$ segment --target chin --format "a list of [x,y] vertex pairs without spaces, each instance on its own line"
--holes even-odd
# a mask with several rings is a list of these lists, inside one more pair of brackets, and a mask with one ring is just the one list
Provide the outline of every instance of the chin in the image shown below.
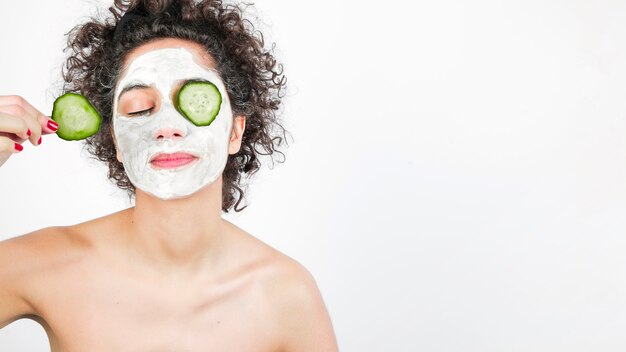
[[215,181],[222,175],[218,175],[218,177],[208,181],[203,184],[192,188],[187,186],[188,187],[162,187],[158,189],[153,189],[136,185],[136,189],[150,196],[163,200],[177,200],[189,198],[212,186],[217,183]]

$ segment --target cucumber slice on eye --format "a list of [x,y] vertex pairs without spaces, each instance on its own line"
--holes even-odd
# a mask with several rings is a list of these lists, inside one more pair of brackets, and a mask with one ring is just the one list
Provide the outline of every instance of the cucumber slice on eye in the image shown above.
[[204,81],[189,81],[179,91],[177,95],[177,105],[180,112],[196,126],[209,126],[218,114],[221,107],[222,97],[218,89],[213,83]]
[[51,116],[54,121],[58,123],[59,127],[56,133],[61,138],[68,141],[84,139],[93,135],[98,132],[102,119],[100,115],[84,96],[76,93],[68,92],[55,100],[53,110]]

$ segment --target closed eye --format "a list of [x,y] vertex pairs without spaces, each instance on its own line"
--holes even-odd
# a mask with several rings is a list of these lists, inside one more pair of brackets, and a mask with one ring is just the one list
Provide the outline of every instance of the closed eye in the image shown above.
[[153,110],[152,106],[151,108],[144,110],[132,112],[128,112],[127,115],[132,116],[140,116],[148,113]]

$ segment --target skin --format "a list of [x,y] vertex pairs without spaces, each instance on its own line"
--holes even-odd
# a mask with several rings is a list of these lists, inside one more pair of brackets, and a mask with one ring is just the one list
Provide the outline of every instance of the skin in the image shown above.
[[[325,351],[338,351],[330,318],[314,278],[300,263],[274,249],[221,217],[221,195],[222,179],[221,175],[215,182],[186,198],[163,201],[137,189],[136,206],[73,226],[46,228],[0,242],[0,328],[20,318],[29,318],[41,324],[50,339],[52,352],[109,351]],[[194,52],[199,62],[214,69],[214,63],[198,44],[176,39],[161,39],[135,49],[127,58],[127,63],[147,51],[168,47],[184,47]],[[235,116],[229,144],[229,154],[239,151],[246,117]],[[39,114],[18,114],[17,118],[37,122]],[[155,106],[159,104],[158,95],[153,95]],[[120,103],[119,109],[134,108]]]

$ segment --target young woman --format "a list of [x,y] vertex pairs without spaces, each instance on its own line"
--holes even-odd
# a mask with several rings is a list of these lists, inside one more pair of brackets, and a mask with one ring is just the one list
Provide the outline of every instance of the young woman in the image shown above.
[[[275,113],[280,103],[280,91],[285,81],[273,56],[263,49],[263,40],[244,18],[240,8],[217,0],[139,0],[128,3],[116,0],[109,17],[78,25],[69,35],[70,56],[64,71],[65,90],[84,94],[104,118],[97,134],[86,140],[91,152],[108,165],[110,178],[136,198],[134,207],[73,226],[46,228],[0,242],[0,328],[18,319],[27,317],[40,323],[47,332],[53,352],[122,351],[337,351],[337,344],[328,312],[313,277],[302,265],[221,218],[221,212],[237,208],[243,195],[241,180],[259,169],[258,153],[275,154],[281,139],[272,133],[280,129]],[[20,154],[22,142],[40,145],[42,135],[54,133],[59,126],[19,96],[1,96],[0,101],[0,166],[13,154]],[[222,98],[218,114],[208,126],[195,126],[176,109],[176,93],[189,81],[211,82]]]

